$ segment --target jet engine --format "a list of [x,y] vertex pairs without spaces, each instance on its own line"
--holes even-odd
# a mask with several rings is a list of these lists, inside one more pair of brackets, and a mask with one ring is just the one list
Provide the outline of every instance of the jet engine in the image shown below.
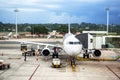
[[42,54],[45,56],[51,55],[50,54],[50,52],[49,48],[45,48],[42,50]]
[[100,57],[101,55],[101,51],[100,50],[96,50],[93,52],[93,56],[96,57]]

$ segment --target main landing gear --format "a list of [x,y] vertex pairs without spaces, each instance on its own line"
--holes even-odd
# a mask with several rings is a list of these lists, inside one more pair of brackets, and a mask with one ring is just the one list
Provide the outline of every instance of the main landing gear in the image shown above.
[[89,58],[89,55],[88,50],[85,50],[85,53],[83,54],[83,58]]

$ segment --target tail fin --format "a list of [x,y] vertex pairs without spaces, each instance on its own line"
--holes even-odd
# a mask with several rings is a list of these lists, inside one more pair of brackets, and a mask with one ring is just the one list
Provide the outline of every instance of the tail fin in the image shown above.
[[65,34],[64,39],[65,39],[69,36],[73,35],[70,30],[70,24],[68,24],[68,32],[69,33]]
[[68,33],[70,34],[71,33],[70,28],[70,22],[68,25]]
[[11,32],[6,36],[9,37],[12,35],[12,32]]
[[48,39],[53,36],[56,36],[56,30],[54,30],[50,33],[49,34],[47,38]]

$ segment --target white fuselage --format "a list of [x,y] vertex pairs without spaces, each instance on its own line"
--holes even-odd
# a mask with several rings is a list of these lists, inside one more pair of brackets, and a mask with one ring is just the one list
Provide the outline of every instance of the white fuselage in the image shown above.
[[71,56],[75,56],[79,54],[80,54],[80,53],[82,50],[82,45],[79,40],[75,37],[76,36],[70,33],[69,33],[67,34],[66,34],[64,38],[63,45],[64,50],[66,53],[67,54]]

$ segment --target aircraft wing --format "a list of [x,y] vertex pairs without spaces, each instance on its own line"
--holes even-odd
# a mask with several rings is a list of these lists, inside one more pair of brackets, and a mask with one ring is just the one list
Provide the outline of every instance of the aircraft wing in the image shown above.
[[10,40],[8,41],[13,41],[18,42],[22,44],[32,44],[37,46],[37,49],[40,49],[40,46],[44,46],[45,47],[41,50],[45,51],[43,50],[49,50],[47,51],[53,52],[53,50],[55,47],[59,50],[57,51],[60,52],[63,50],[62,46],[58,45],[60,46],[57,45],[45,43],[37,42],[25,41],[14,40]]
[[35,42],[23,41],[16,41],[19,42],[22,44],[32,44],[39,45],[50,46],[55,47],[56,45],[44,43]]

